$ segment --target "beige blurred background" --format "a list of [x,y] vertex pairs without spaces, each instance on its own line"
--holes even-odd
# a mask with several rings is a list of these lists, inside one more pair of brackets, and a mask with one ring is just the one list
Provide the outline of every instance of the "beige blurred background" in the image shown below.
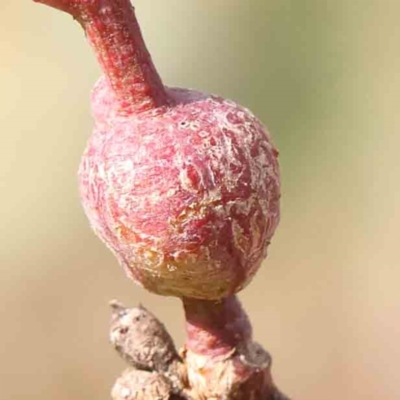
[[[400,146],[399,123],[400,79],[400,3],[396,0],[219,0],[136,0],[138,14],[149,46],[164,81],[171,85],[198,88],[230,97],[251,108],[267,124],[280,150],[283,186],[282,220],[263,268],[241,297],[254,324],[255,336],[274,356],[273,374],[280,387],[297,400],[376,399],[400,399],[400,228]],[[1,287],[0,292],[0,386],[2,399],[81,400],[107,399],[114,380],[125,366],[107,343],[109,300],[115,297],[133,306],[141,301],[163,319],[179,344],[184,340],[182,314],[178,300],[150,295],[127,280],[114,259],[89,229],[78,200],[76,170],[92,125],[87,98],[99,71],[80,30],[70,17],[31,2],[3,0],[0,5],[0,244]]]

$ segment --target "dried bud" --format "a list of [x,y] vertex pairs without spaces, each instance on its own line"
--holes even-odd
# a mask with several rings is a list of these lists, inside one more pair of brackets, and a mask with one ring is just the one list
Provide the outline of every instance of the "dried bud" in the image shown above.
[[151,313],[142,306],[134,308],[126,308],[120,303],[112,300],[111,305],[113,309],[112,320],[110,332],[110,341],[121,356],[131,365],[138,369],[151,371],[166,372],[174,359],[178,362],[179,358],[171,337],[162,323]]

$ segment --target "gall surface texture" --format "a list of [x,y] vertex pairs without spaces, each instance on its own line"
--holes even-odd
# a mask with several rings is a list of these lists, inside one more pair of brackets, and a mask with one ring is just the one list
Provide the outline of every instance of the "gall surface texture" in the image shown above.
[[211,300],[228,296],[242,289],[253,277],[266,255],[267,247],[279,221],[279,205],[280,191],[277,152],[266,129],[252,113],[231,101],[194,91],[181,89],[166,89],[170,104],[132,115],[123,115],[113,92],[105,79],[101,78],[94,89],[92,100],[95,128],[82,159],[79,174],[81,196],[85,211],[95,232],[109,247],[132,279],[154,293]]

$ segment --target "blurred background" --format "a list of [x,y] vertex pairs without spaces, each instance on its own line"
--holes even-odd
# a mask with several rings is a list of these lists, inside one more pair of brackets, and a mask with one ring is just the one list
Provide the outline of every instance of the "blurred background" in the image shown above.
[[[273,374],[278,385],[295,399],[314,400],[400,398],[400,289],[400,157],[399,112],[400,90],[400,3],[395,0],[241,0],[200,1],[196,0],[135,0],[138,16],[158,70],[168,85],[197,88],[229,97],[251,108],[268,126],[280,151],[283,188],[281,224],[273,240],[268,260],[241,298],[254,324],[255,336],[274,356]],[[155,297],[129,282],[112,256],[91,232],[78,200],[76,170],[92,125],[89,107],[89,93],[100,71],[78,25],[68,16],[29,1],[3,0],[0,5],[0,188],[0,266],[1,270],[0,309],[0,398],[17,400],[31,398],[66,400],[108,399],[111,385],[125,366],[108,344],[109,299],[117,298],[132,306],[141,301],[165,322],[179,345],[184,341],[181,305],[176,299]]]

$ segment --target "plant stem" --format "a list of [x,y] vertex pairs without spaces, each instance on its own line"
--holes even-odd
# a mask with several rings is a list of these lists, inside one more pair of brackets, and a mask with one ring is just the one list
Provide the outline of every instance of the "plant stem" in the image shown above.
[[249,321],[236,296],[232,296],[218,303],[214,302],[190,299],[184,299],[185,313],[190,318],[187,322],[189,339],[181,354],[182,358],[178,356],[170,336],[161,322],[151,313],[141,306],[129,309],[114,301],[111,304],[113,311],[110,333],[110,341],[118,352],[130,366],[115,383],[112,393],[113,400],[158,400],[162,399],[179,400],[202,400],[206,399],[243,400],[290,400],[277,389],[271,375],[271,357],[260,345],[252,341]]
[[228,353],[233,349],[251,340],[252,332],[251,326],[247,316],[242,307],[237,297],[234,295],[218,301],[210,301],[184,298],[183,301],[186,319],[187,342],[186,345],[189,350],[196,354],[213,357],[218,357]]
[[168,104],[168,97],[161,79],[156,70],[145,44],[135,13],[134,9],[129,0],[33,0],[35,1],[64,11],[70,14],[81,24],[96,55],[99,63],[106,77],[118,100],[120,109],[127,113],[136,113],[149,110],[160,106]]

